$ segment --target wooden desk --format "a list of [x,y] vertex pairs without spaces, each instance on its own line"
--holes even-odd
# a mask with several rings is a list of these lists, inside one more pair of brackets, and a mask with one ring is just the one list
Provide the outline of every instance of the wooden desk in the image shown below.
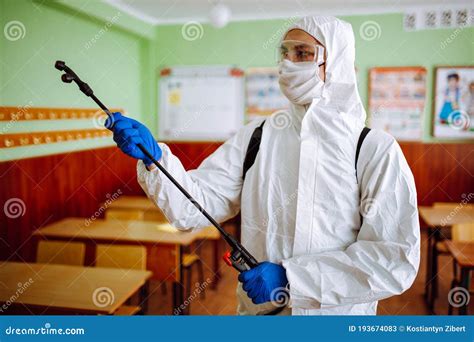
[[[460,270],[460,279],[458,280],[455,273],[455,278],[452,283],[451,289],[457,286],[463,287],[469,294],[470,286],[471,271],[474,270],[474,242],[469,243],[465,242],[457,242],[449,240],[445,240],[444,242],[453,257],[455,263],[459,266]],[[466,303],[459,308],[459,313],[462,315],[468,315],[468,302],[466,299]],[[452,312],[452,306],[450,302],[449,313],[450,315]]]
[[[151,272],[136,270],[122,270],[118,269],[60,265],[8,262],[3,262],[0,267],[0,309],[4,310],[4,314],[20,309],[29,313],[96,314],[113,314],[129,298],[142,287],[151,276]],[[5,311],[3,305],[7,306]]]
[[[144,221],[153,221],[163,223],[168,223],[167,219],[159,208],[149,199],[143,196],[121,196],[105,206],[107,209],[120,210],[139,210],[144,212]],[[221,276],[220,267],[221,256],[219,252],[219,246],[220,234],[215,227],[209,226],[200,230],[200,235],[199,239],[210,240],[213,242],[212,265],[214,276],[213,282],[211,284],[211,288],[215,289],[217,286]]]
[[441,232],[443,228],[450,229],[452,225],[470,222],[474,222],[474,207],[467,205],[460,203],[449,207],[445,206],[435,207],[419,206],[419,212],[420,216],[427,225],[421,227],[428,230],[427,265],[425,285],[425,298],[431,311],[433,312],[435,299],[438,292],[437,272],[438,266],[438,251],[436,246],[438,242],[442,240]]
[[465,206],[461,207],[461,203],[458,207],[451,208],[443,207],[430,207],[422,206],[418,207],[421,218],[427,223],[428,227],[436,227],[451,226],[455,224],[459,224],[463,223],[474,222],[474,208],[471,206]]
[[96,244],[136,244],[145,246],[147,251],[147,269],[153,273],[152,279],[173,282],[173,295],[174,307],[179,307],[184,300],[184,289],[182,284],[183,276],[182,264],[183,256],[183,246],[187,246],[201,237],[202,232],[198,231],[190,232],[179,232],[168,224],[162,224],[149,221],[96,220],[86,227],[85,218],[69,218],[54,223],[34,232],[34,235],[40,238],[51,240],[81,241],[86,243],[86,265],[94,266]]
[[112,201],[105,206],[105,204],[102,205],[108,209],[121,210],[139,210],[144,212],[144,219],[147,220],[156,221],[164,223],[168,223],[167,219],[162,212],[151,200],[146,197],[142,196],[121,196],[113,201]]

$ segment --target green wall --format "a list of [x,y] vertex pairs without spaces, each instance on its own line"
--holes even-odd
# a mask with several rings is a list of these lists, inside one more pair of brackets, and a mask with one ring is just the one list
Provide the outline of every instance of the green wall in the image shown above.
[[[402,25],[402,14],[386,14],[379,15],[340,17],[353,25],[356,42],[356,64],[359,74],[359,88],[363,101],[367,106],[367,79],[369,68],[377,66],[425,66],[428,72],[427,86],[428,84],[427,103],[424,114],[424,141],[434,140],[430,137],[433,66],[438,65],[474,65],[474,27],[456,31],[452,29],[428,30],[412,32],[404,32]],[[231,23],[223,29],[218,30],[208,25],[203,25],[202,38],[191,41],[184,39],[182,33],[182,25],[158,26],[156,34],[156,68],[185,64],[235,64],[243,68],[274,65],[274,48],[278,40],[273,38],[279,36],[292,21],[290,20],[279,20],[253,21]],[[364,40],[359,33],[361,25],[368,21],[375,21],[380,27],[378,39]],[[456,38],[443,49],[441,44],[454,34]]]

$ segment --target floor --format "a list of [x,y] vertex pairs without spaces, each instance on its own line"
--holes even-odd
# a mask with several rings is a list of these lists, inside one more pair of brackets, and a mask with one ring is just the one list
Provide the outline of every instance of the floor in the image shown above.
[[[222,262],[221,268],[222,278],[216,290],[212,290],[206,279],[212,276],[211,261],[211,245],[207,243],[202,247],[205,272],[205,282],[200,285],[194,271],[193,282],[193,288],[187,302],[191,315],[234,315],[236,311],[236,304],[235,287],[237,282],[236,271]],[[419,272],[413,286],[400,296],[395,296],[379,302],[378,309],[378,315],[426,315],[430,314],[423,297],[426,267],[426,236],[422,234],[422,259]],[[435,305],[435,312],[439,315],[448,315],[448,294],[452,277],[452,264],[450,256],[441,256],[439,272],[440,282],[440,293]],[[171,305],[171,285],[167,285],[167,294],[162,293],[163,289],[158,282],[153,282],[150,287],[149,309],[147,315],[168,315],[172,313]],[[199,298],[198,292],[205,287],[205,298]],[[474,313],[474,301],[470,301],[470,314]],[[223,242],[221,252],[226,248]]]

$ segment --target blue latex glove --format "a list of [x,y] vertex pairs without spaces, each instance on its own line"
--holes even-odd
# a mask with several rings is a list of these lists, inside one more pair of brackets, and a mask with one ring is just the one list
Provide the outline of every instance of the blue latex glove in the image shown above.
[[143,160],[146,166],[153,164],[153,163],[137,146],[137,144],[142,144],[158,162],[162,155],[162,151],[158,144],[151,133],[146,126],[135,120],[121,115],[121,113],[117,112],[112,114],[112,120],[108,117],[105,123],[105,127],[113,131],[113,138],[119,148],[126,154],[134,158]]
[[288,298],[287,290],[288,280],[286,276],[286,270],[280,265],[269,262],[262,262],[256,267],[240,274],[238,278],[243,284],[243,288],[254,304],[260,304],[271,301],[281,302],[282,297]]

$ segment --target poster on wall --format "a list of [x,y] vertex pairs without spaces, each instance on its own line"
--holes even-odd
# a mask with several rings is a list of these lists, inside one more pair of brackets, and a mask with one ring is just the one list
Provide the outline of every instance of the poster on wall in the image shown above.
[[246,121],[248,122],[258,117],[271,115],[275,111],[288,108],[289,103],[285,96],[280,91],[278,80],[278,68],[251,68],[246,71]]
[[452,67],[439,67],[435,68],[435,76],[434,89],[435,99],[433,109],[433,136],[439,138],[443,138],[474,139],[474,66],[456,66]]
[[384,130],[400,141],[418,141],[422,139],[423,129],[423,115],[426,97],[426,69],[422,67],[378,67],[370,69],[369,75],[369,127]]

